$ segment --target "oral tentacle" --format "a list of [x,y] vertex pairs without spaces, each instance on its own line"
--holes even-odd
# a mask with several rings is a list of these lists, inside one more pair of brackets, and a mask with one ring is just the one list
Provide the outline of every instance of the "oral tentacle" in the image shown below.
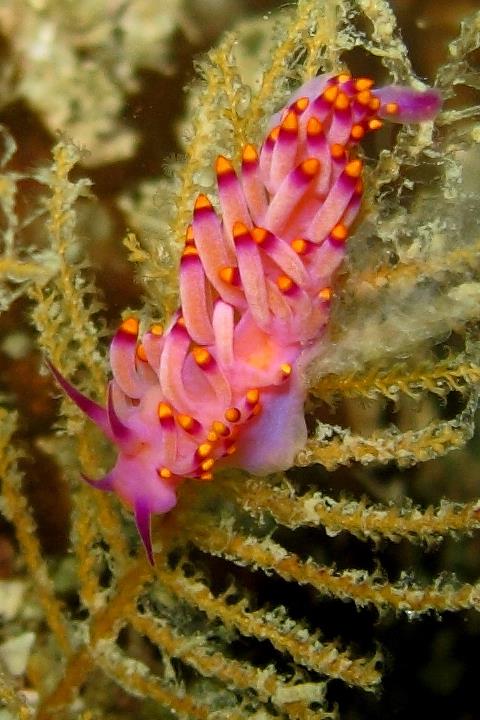
[[96,480],[88,477],[82,473],[81,476],[84,481],[94,488],[98,490],[109,491],[113,491],[114,489],[113,477],[112,473],[108,473],[100,479]]
[[106,410],[101,406],[86,396],[69,383],[55,367],[52,363],[46,360],[46,364],[60,386],[63,390],[84,414],[88,417],[108,436],[110,436],[110,429]]

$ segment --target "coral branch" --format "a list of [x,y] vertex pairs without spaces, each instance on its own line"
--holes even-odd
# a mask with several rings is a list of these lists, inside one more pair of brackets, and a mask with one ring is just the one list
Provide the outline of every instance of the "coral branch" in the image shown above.
[[29,707],[20,697],[15,688],[15,680],[9,678],[0,670],[0,702],[11,716],[17,718],[17,720],[30,720],[33,716],[33,709]]
[[309,439],[304,449],[298,454],[296,462],[299,467],[319,463],[331,471],[340,465],[346,465],[355,461],[363,464],[396,462],[401,468],[441,456],[460,448],[472,437],[474,430],[474,419],[478,401],[478,392],[472,389],[463,410],[454,419],[447,421],[435,421],[418,431],[409,431],[401,433],[397,430],[378,432],[371,438],[355,435],[347,429],[320,424],[317,430],[318,438]]
[[308,708],[308,702],[324,702],[325,687],[320,683],[312,684],[310,696],[304,701],[290,702],[285,698],[294,697],[305,684],[307,678],[303,678],[303,685],[298,672],[295,684],[281,679],[272,665],[264,669],[256,668],[249,663],[225,657],[224,653],[212,651],[208,646],[208,638],[199,633],[189,638],[172,632],[167,625],[146,615],[137,615],[132,622],[134,628],[170,656],[178,658],[194,668],[204,676],[217,678],[232,690],[246,691],[251,688],[262,702],[271,702],[293,719],[331,717],[322,713],[314,715]]
[[205,522],[201,528],[193,529],[190,536],[192,541],[205,551],[266,572],[274,572],[287,581],[302,584],[309,584],[323,594],[355,602],[359,607],[371,604],[380,610],[389,607],[399,611],[420,614],[433,610],[440,612],[448,610],[458,610],[478,607],[480,602],[480,587],[466,583],[457,588],[453,583],[447,583],[443,575],[438,581],[427,587],[408,586],[405,582],[391,583],[380,577],[361,570],[350,570],[338,572],[332,567],[318,565],[312,560],[303,561],[277,544],[268,539],[258,541],[238,533],[234,535],[222,528],[209,526]]
[[[118,649],[107,644],[102,644],[97,653],[97,658],[100,668],[120,686],[130,694],[134,696],[151,699],[175,712],[178,717],[191,720],[207,720],[212,717],[210,703],[206,703],[192,699],[182,687],[170,686],[156,678],[143,663],[124,657]],[[233,711],[231,716],[236,720],[241,720],[244,716]]]
[[473,357],[459,355],[452,359],[434,364],[420,360],[414,365],[397,363],[388,367],[371,367],[366,374],[353,374],[343,376],[327,375],[318,380],[310,390],[312,395],[327,402],[331,402],[338,398],[361,397],[373,399],[377,394],[392,400],[397,400],[402,393],[416,398],[424,390],[443,397],[450,391],[463,391],[470,385],[478,385],[480,381],[480,366]]
[[14,446],[13,437],[16,430],[17,419],[15,414],[10,414],[0,407],[0,476],[2,484],[2,493],[7,518],[14,524],[18,542],[27,565],[30,578],[35,584],[35,590],[47,622],[58,645],[67,658],[72,650],[69,631],[63,613],[62,606],[55,596],[53,584],[50,579],[46,563],[43,559],[41,550],[36,531],[36,525],[26,499],[22,491],[22,477],[18,465],[23,454]]
[[292,529],[305,526],[324,527],[328,535],[333,536],[343,531],[349,532],[360,539],[372,539],[379,542],[382,538],[395,542],[405,539],[411,542],[435,542],[443,539],[449,534],[455,536],[470,533],[480,528],[480,505],[478,500],[463,504],[443,500],[438,507],[429,506],[425,509],[409,505],[403,506],[370,504],[367,499],[356,501],[352,499],[335,500],[318,492],[310,491],[298,498],[287,481],[272,483],[265,479],[243,478],[241,482],[235,482],[231,490],[233,498],[254,517],[260,517],[265,513],[271,514],[278,523]]
[[[219,618],[225,627],[238,629],[243,635],[269,641],[280,653],[288,653],[297,664],[326,676],[340,679],[349,684],[373,691],[380,681],[380,673],[376,667],[379,657],[357,659],[352,657],[348,651],[342,651],[336,644],[320,641],[316,635],[309,633],[305,626],[292,620],[281,607],[271,610],[264,609],[254,610],[248,609],[248,600],[240,589],[232,588],[223,596],[215,597],[199,576],[187,579],[182,572],[180,562],[175,570],[169,569],[164,562],[158,559],[156,569],[157,576],[176,596],[205,612],[208,618],[213,621]],[[238,596],[237,602],[233,603],[229,599]]]
[[115,596],[111,598],[108,605],[99,609],[92,617],[90,623],[90,643],[88,647],[81,648],[69,657],[62,678],[50,694],[43,698],[38,710],[38,720],[49,720],[54,710],[62,708],[69,704],[95,666],[95,649],[98,644],[107,641],[114,640],[121,628],[128,620],[129,614],[133,612],[136,605],[136,601],[144,586],[151,578],[151,571],[143,560],[130,566],[118,583]]

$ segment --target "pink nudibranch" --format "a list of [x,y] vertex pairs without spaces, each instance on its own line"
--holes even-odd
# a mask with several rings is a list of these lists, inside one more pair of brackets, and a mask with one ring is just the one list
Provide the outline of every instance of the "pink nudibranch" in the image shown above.
[[110,361],[113,377],[109,385],[105,408],[85,397],[52,368],[59,385],[118,448],[118,459],[112,470],[100,481],[85,479],[98,489],[114,491],[132,512],[149,560],[153,564],[150,515],[168,512],[176,503],[176,487],[185,477],[210,482],[214,468],[232,465],[260,475],[288,468],[308,438],[303,410],[306,391],[304,369],[320,347],[329,317],[333,277],[343,259],[348,232],[357,215],[362,197],[362,162],[355,154],[355,146],[368,132],[381,128],[382,118],[397,122],[418,122],[433,119],[442,104],[439,93],[432,89],[421,91],[395,86],[373,89],[373,80],[343,74],[317,76],[299,89],[284,109],[275,115],[259,153],[250,143],[244,147],[239,171],[222,155],[215,161],[221,217],[204,194],[197,197],[180,264],[180,308],[165,330],[155,324],[139,338],[139,323],[134,317],[124,321],[111,342]]

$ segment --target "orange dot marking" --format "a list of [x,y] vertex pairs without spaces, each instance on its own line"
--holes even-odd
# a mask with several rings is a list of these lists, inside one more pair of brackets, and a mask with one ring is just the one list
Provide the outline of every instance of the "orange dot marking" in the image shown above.
[[345,167],[345,171],[346,175],[352,178],[359,178],[362,171],[363,166],[361,160],[356,159],[349,162]]
[[160,420],[170,419],[173,415],[172,407],[168,404],[164,402],[160,402],[157,409],[157,413]]
[[196,347],[192,350],[192,354],[196,363],[202,367],[206,365],[210,362],[212,356],[210,354],[206,348],[200,347]]
[[292,249],[298,254],[300,255],[305,253],[307,249],[307,245],[306,241],[301,238],[297,238],[292,241],[291,244]]
[[126,333],[134,336],[138,336],[139,326],[139,322],[135,317],[131,317],[122,322],[120,327],[122,331]]
[[331,155],[334,159],[339,160],[343,158],[345,154],[345,149],[343,145],[336,143],[331,146]]
[[291,278],[286,275],[280,275],[277,279],[276,281],[279,288],[281,292],[288,292],[292,288],[294,284]]
[[239,408],[231,407],[226,410],[224,415],[226,420],[229,422],[233,423],[237,422],[240,419],[241,415]]
[[360,140],[364,137],[365,133],[365,131],[362,125],[356,124],[357,125],[353,125],[351,131],[351,135],[352,139],[356,140]]
[[316,158],[309,158],[302,162],[300,166],[304,174],[309,177],[314,177],[318,173],[320,166],[320,161]]
[[164,330],[162,325],[158,324],[153,324],[150,328],[150,333],[154,335],[154,336],[161,337],[163,334]]
[[385,105],[385,112],[390,115],[394,115],[398,113],[399,109],[399,107],[398,103],[394,102],[390,102]]
[[339,92],[339,90],[337,86],[330,86],[323,92],[323,96],[326,101],[330,103],[333,103],[336,99]]
[[246,144],[243,150],[242,157],[242,161],[249,163],[253,163],[258,161],[258,154],[255,147],[250,144]]
[[227,158],[222,155],[217,157],[215,164],[215,170],[217,175],[223,175],[234,172],[233,164]]
[[318,296],[320,300],[327,302],[331,300],[332,296],[332,289],[328,287],[326,287],[319,291]]
[[307,127],[307,135],[311,137],[321,135],[323,128],[321,122],[316,117],[312,117],[308,120]]
[[246,396],[247,402],[252,405],[254,405],[259,402],[258,401],[260,396],[259,390],[255,388],[248,391],[247,390]]
[[355,83],[355,87],[358,92],[360,92],[368,90],[374,85],[374,81],[370,78],[366,77],[362,77],[357,79]]
[[297,100],[294,105],[295,109],[299,112],[304,112],[307,107],[308,107],[309,103],[309,99],[306,97],[302,97]]
[[228,284],[233,284],[236,277],[236,268],[232,267],[226,267],[219,269],[218,274],[221,280]]
[[331,233],[332,236],[335,240],[340,241],[345,241],[348,235],[348,231],[345,225],[341,224],[337,224],[333,229]]
[[203,442],[205,443],[200,444],[197,449],[197,454],[201,457],[206,459],[211,452],[212,450],[212,444],[208,442]]
[[285,363],[281,364],[280,369],[283,375],[286,377],[290,376],[292,371],[292,366],[288,363]]
[[183,429],[187,431],[191,431],[193,428],[195,424],[195,422],[192,416],[185,414],[178,414],[177,419],[179,424]]
[[147,362],[147,356],[143,344],[139,344],[136,349],[136,355],[141,361],[146,362]]
[[372,131],[379,130],[383,125],[382,121],[377,118],[373,118],[368,121],[368,128]]
[[295,110],[300,113],[304,112],[310,104],[310,100],[308,98],[304,97],[305,98],[299,98],[295,104]]
[[274,142],[276,142],[278,138],[280,130],[280,126],[275,126],[271,131],[268,137]]
[[199,194],[197,198],[194,205],[194,210],[201,210],[207,208],[212,208],[212,205],[207,196],[203,194]]
[[185,242],[186,244],[190,244],[194,242],[193,227],[190,223],[187,227],[185,237]]
[[221,436],[225,436],[229,434],[230,433],[229,428],[222,422],[217,420],[212,423],[212,430],[217,434]]
[[162,467],[158,472],[159,476],[164,479],[169,479],[172,477],[172,473],[168,468],[164,467]]
[[296,133],[298,130],[298,121],[297,114],[293,111],[289,111],[286,115],[281,125],[282,130],[286,131],[289,133]]
[[198,250],[192,245],[186,245],[182,253],[182,257],[193,256],[198,256]]
[[252,231],[252,235],[253,239],[257,244],[261,244],[264,242],[268,235],[268,231],[263,228],[258,227],[254,227]]
[[369,90],[364,90],[360,92],[359,92],[356,97],[358,103],[364,106],[370,105],[369,104],[372,98],[372,96]]
[[211,470],[215,463],[215,461],[213,458],[209,458],[201,463],[200,467],[201,467],[203,471],[207,471]]
[[247,227],[244,223],[239,221],[235,221],[232,228],[232,233],[234,237],[235,238],[236,238],[243,235],[248,235],[249,231]]
[[348,109],[349,105],[350,105],[350,101],[348,97],[345,93],[341,92],[339,92],[334,104],[335,109],[343,111]]

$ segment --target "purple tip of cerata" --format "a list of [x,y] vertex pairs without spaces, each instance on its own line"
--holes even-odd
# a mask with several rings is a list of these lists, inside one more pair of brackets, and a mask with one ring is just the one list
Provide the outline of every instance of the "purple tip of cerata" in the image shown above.
[[188,250],[183,252],[180,260],[180,264],[181,268],[188,268],[193,266],[197,266],[201,263],[195,248],[191,247],[193,248],[188,248]]
[[234,187],[238,179],[235,172],[232,170],[230,171],[225,171],[217,175],[217,184],[220,191],[226,191]]
[[298,131],[289,128],[282,125],[280,129],[277,142],[279,147],[283,148],[288,147],[296,143],[298,138]]

